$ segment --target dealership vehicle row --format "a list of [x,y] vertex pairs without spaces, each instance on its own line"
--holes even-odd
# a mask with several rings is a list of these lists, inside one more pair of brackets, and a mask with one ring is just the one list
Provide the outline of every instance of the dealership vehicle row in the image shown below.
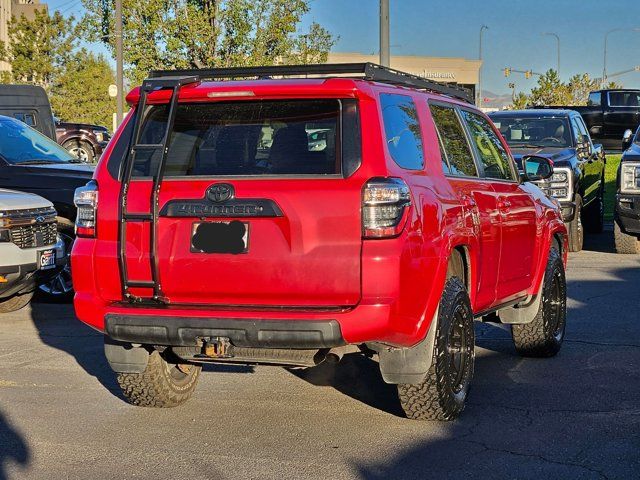
[[[277,365],[310,368],[354,353],[376,359],[381,374],[409,419],[455,420],[465,407],[474,370],[474,320],[507,326],[517,351],[525,357],[554,357],[562,346],[567,325],[565,272],[568,253],[582,250],[585,233],[601,233],[604,228],[606,151],[591,138],[600,131],[575,109],[533,109],[483,114],[464,90],[369,63],[341,65],[286,66],[154,72],[126,97],[131,111],[114,136],[96,126],[55,123],[41,98],[30,113],[0,110],[0,166],[0,189],[0,223],[0,246],[7,251],[0,259],[0,310],[9,311],[26,305],[36,290],[50,301],[73,300],[78,319],[104,334],[104,352],[124,397],[134,405],[157,407],[179,406],[192,396],[205,364]],[[618,174],[614,224],[615,246],[620,253],[640,253],[640,128],[617,135],[624,151]],[[623,95],[631,109],[632,91],[602,91],[608,103]]]

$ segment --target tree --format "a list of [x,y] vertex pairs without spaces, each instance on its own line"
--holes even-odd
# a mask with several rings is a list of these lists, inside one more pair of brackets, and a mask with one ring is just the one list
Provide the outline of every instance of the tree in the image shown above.
[[556,70],[551,69],[541,76],[538,80],[538,85],[532,89],[529,99],[529,104],[538,106],[561,105],[569,105],[571,102],[571,95],[568,86],[561,81]]
[[101,55],[96,55],[84,49],[80,49],[67,60],[61,73],[57,75],[51,90],[50,98],[54,112],[58,117],[65,121],[71,121],[102,125],[110,127],[112,123],[112,115],[116,107],[115,100],[108,95],[108,85],[115,83],[115,76],[107,59]]
[[[190,68],[267,65],[290,61],[313,63],[325,61],[328,52],[335,40],[328,31],[316,23],[312,23],[307,33],[298,32],[298,27],[304,14],[310,11],[309,0],[123,0],[124,54],[128,77],[134,83],[139,83],[151,69]],[[88,41],[102,41],[113,51],[115,46],[114,25],[114,0],[81,0],[87,12],[85,17],[86,33]]]
[[[569,82],[565,83],[561,81],[555,70],[550,70],[539,78],[537,86],[533,88],[530,95],[519,93],[514,99],[513,109],[525,108],[530,105],[539,106],[568,105],[573,105],[578,106],[587,104],[588,97],[590,92],[600,89],[600,85],[599,80],[590,78],[589,74],[577,74],[570,78]],[[611,81],[605,88],[612,89],[621,88],[621,85]]]
[[48,91],[52,85],[55,77],[60,71],[66,60],[77,45],[77,37],[75,33],[73,17],[65,18],[57,11],[51,17],[45,9],[35,11],[35,17],[31,20],[22,15],[19,19],[13,16],[8,26],[9,43],[0,42],[0,59],[11,63],[11,72],[4,72],[3,82],[22,83],[28,83],[41,86]]
[[513,99],[513,103],[511,109],[516,110],[526,109],[529,104],[529,96],[522,92],[517,93],[519,94],[514,95]]

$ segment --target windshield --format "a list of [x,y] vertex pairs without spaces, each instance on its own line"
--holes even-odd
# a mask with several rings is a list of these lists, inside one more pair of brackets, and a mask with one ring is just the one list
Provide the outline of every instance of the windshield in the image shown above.
[[6,161],[11,164],[29,164],[72,163],[79,161],[63,148],[47,137],[23,123],[16,120],[5,117],[0,117],[0,156]]
[[516,148],[539,147],[553,147],[562,148],[571,147],[572,143],[570,129],[568,122],[566,118],[543,117],[523,117],[492,115],[491,119],[504,137],[510,147]]

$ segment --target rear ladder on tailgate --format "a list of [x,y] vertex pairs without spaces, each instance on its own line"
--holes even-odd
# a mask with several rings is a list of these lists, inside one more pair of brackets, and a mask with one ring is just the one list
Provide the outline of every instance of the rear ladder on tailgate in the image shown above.
[[[175,77],[159,77],[145,80],[142,86],[132,136],[132,142],[124,161],[121,178],[118,244],[117,248],[122,292],[123,298],[133,303],[168,303],[163,294],[159,274],[159,268],[157,254],[157,230],[159,193],[163,179],[171,133],[175,120],[178,103],[179,93],[182,86],[199,82],[199,76],[177,76]],[[127,201],[136,157],[143,152],[152,154],[157,151],[161,152],[159,162],[152,177],[153,183],[151,192],[149,213],[131,212],[127,209]],[[128,274],[126,252],[127,226],[129,222],[150,222],[149,260],[150,264],[151,279],[131,279]],[[171,90],[166,128],[161,142],[151,144],[139,143],[144,120],[148,95],[158,90]],[[152,296],[144,297],[134,295],[130,292],[130,288],[138,288],[149,289],[153,291]]]

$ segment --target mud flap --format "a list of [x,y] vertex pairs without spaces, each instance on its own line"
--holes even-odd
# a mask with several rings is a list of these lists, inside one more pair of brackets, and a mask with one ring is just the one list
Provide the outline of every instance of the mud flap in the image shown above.
[[433,361],[433,356],[436,332],[437,330],[438,309],[436,311],[425,339],[415,346],[407,348],[395,348],[380,344],[369,344],[368,346],[378,352],[380,370],[384,381],[389,384],[419,384],[424,381]]
[[515,306],[498,311],[497,314],[502,324],[527,324],[532,322],[538,313],[540,306],[542,295],[542,291],[544,287],[544,277],[543,277],[540,288],[537,295],[524,304],[519,304]]
[[140,346],[135,348],[131,343],[124,342],[120,342],[105,335],[104,342],[105,355],[110,366],[115,373],[141,373],[145,371],[149,358],[149,354],[147,350]]

